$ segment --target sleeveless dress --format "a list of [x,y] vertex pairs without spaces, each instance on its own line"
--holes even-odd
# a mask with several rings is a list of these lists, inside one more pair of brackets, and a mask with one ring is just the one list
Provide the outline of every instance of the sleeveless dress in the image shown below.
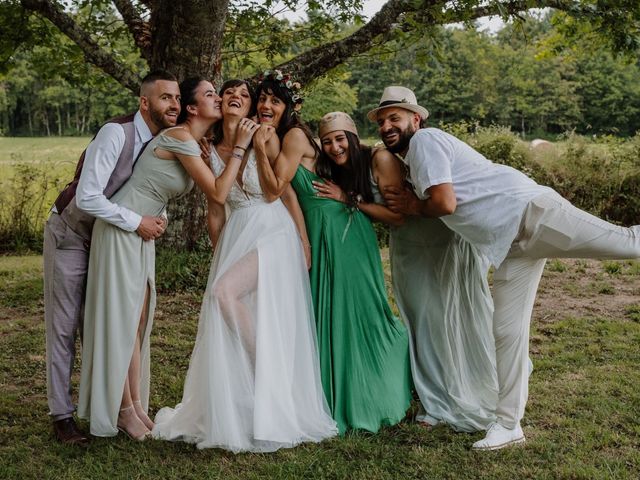
[[[155,245],[153,241],[143,241],[136,232],[128,232],[98,219],[93,229],[88,270],[83,337],[82,361],[79,398],[78,415],[90,421],[91,434],[97,436],[113,436],[117,434],[117,421],[126,377],[132,355],[147,285],[150,289],[148,314],[141,342],[141,402],[145,412],[148,408],[149,386],[149,338],[155,306]],[[199,157],[200,149],[196,141],[182,142],[161,133],[152,140],[136,162],[132,176],[110,200],[141,215],[158,216],[163,212],[169,200],[187,192],[192,188],[193,182],[178,160],[165,160],[155,156],[155,148]]]
[[323,387],[334,418],[337,422],[341,434],[350,429],[362,429],[375,432],[382,426],[395,424],[403,419],[411,401],[411,381],[407,331],[403,323],[393,315],[387,297],[377,239],[369,218],[358,210],[350,210],[344,203],[316,196],[312,181],[322,181],[319,176],[300,165],[292,182],[303,211],[312,249],[311,286],[314,302]]
[[[301,243],[292,219],[280,199],[267,204],[260,186],[255,156],[251,153],[242,176],[242,187],[235,181],[227,200],[231,211],[216,248],[201,309],[197,336],[186,378],[182,401],[175,409],[166,407],[157,412],[153,434],[155,438],[196,443],[198,448],[216,447],[234,451],[267,452],[309,441],[317,442],[337,434],[335,422],[331,419],[321,386],[309,282]],[[214,148],[210,165],[217,176],[225,166]]]
[[[450,229],[440,219],[408,216],[402,226],[390,228],[390,255],[394,296],[403,319],[408,327],[411,340],[411,364],[414,384],[423,408],[416,419],[434,425],[440,422],[447,423],[456,430],[468,432],[486,429],[489,423],[494,422],[498,393],[494,338],[492,331],[493,304],[487,277],[490,262],[476,248]],[[372,177],[372,184],[376,203],[385,204]]]

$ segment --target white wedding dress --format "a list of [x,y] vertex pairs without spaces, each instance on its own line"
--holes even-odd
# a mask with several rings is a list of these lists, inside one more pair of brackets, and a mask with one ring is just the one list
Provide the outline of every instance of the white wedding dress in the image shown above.
[[[267,452],[309,441],[317,442],[337,434],[337,427],[330,415],[321,385],[309,279],[300,240],[290,215],[280,200],[267,204],[261,191],[255,157],[251,151],[243,176],[243,188],[235,181],[227,201],[231,211],[216,248],[202,305],[196,341],[186,378],[182,402],[174,408],[163,407],[155,417],[154,438],[195,443],[198,448],[216,447],[234,451]],[[212,168],[217,177],[223,172],[224,164],[213,148],[211,159]]]

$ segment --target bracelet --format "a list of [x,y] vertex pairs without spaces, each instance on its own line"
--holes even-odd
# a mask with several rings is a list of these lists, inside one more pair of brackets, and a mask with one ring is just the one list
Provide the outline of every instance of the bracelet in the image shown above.
[[238,153],[234,152],[235,153],[232,153],[231,157],[233,158],[237,158],[241,160],[243,160],[243,155],[242,155]]
[[237,148],[242,150],[245,151],[248,149],[239,145],[235,145],[234,148],[235,149]]

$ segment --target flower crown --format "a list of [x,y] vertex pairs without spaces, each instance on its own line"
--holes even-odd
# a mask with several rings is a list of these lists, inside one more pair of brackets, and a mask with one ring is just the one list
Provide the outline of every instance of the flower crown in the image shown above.
[[265,70],[259,78],[259,81],[269,80],[274,82],[284,89],[289,90],[292,100],[295,105],[301,105],[304,101],[301,92],[301,84],[298,82],[293,80],[290,74],[284,73],[280,70],[274,69],[276,70]]

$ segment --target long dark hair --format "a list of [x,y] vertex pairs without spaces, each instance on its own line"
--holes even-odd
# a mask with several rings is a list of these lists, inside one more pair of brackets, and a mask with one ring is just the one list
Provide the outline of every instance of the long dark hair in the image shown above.
[[[251,85],[248,81],[241,79],[230,79],[223,83],[223,84],[219,91],[219,95],[222,99],[224,93],[227,89],[245,85],[248,90],[251,100],[251,105],[247,117],[253,117],[256,113],[256,98],[255,93]],[[219,121],[214,124],[212,128],[213,135],[212,138],[212,142],[215,146],[222,142],[224,136],[223,127],[223,122]]]
[[372,157],[372,149],[369,147],[360,143],[358,137],[352,132],[344,131],[346,137],[348,141],[348,160],[346,164],[342,166],[338,165],[330,159],[328,155],[321,149],[316,165],[316,173],[320,176],[331,180],[340,186],[349,198],[359,194],[365,202],[370,203],[374,201],[373,191],[371,185]]
[[176,123],[182,123],[186,120],[188,113],[186,107],[190,105],[196,105],[195,92],[199,84],[203,81],[208,81],[203,77],[198,76],[187,78],[181,82],[179,86],[181,98],[180,100],[181,110]]
[[285,109],[279,124],[276,129],[276,133],[281,141],[289,130],[296,128],[300,128],[307,137],[317,154],[321,152],[314,139],[310,129],[302,120],[295,110],[295,103],[292,98],[291,90],[282,85],[282,82],[266,78],[258,86],[256,90],[256,98],[258,101],[262,93],[274,95],[285,103]]

